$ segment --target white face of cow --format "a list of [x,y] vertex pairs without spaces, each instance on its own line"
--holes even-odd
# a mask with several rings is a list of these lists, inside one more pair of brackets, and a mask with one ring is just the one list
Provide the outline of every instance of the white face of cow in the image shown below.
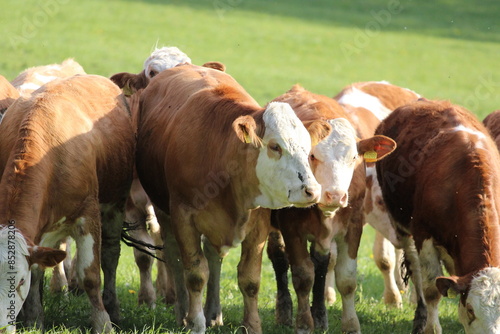
[[28,294],[30,286],[31,278],[30,268],[27,257],[29,254],[26,242],[20,232],[9,225],[0,229],[0,329],[6,327],[7,332],[15,330],[14,325],[18,314]]
[[315,203],[319,198],[321,187],[315,179],[310,168],[308,158],[311,147],[311,137],[288,103],[272,102],[268,106],[264,113],[263,118],[265,125],[265,132],[262,139],[263,145],[260,149],[256,169],[256,173],[259,180],[259,189],[262,193],[256,199],[256,205],[268,208],[278,208],[290,206],[306,207]]
[[459,303],[459,317],[460,321],[464,327],[466,333],[471,334],[489,334],[500,333],[500,268],[491,267],[482,270],[472,279],[470,289],[465,306]]
[[347,206],[348,200],[348,191],[352,178],[358,155],[356,137],[356,133],[353,127],[346,119],[339,118],[328,121],[332,127],[330,135],[318,143],[311,151],[311,164],[316,179],[320,184],[322,188],[321,198],[318,205],[325,215],[329,216],[339,208]]
[[152,54],[146,60],[144,64],[144,69],[146,77],[150,80],[159,73],[167,69],[174,67],[179,64],[184,63],[191,63],[191,59],[184,53],[176,47],[163,47],[152,52]]

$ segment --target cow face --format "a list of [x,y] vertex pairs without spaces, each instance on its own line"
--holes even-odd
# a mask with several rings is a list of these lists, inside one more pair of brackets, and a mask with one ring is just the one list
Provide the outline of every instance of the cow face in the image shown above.
[[312,169],[317,180],[320,184],[322,188],[322,194],[318,205],[326,215],[329,215],[341,207],[347,206],[348,200],[348,190],[358,158],[356,135],[354,128],[346,119],[340,118],[328,121],[332,128],[331,134],[312,148],[310,158]]
[[[500,268],[490,267],[482,270],[475,275],[470,282],[470,286],[466,282],[460,278],[454,277],[437,277],[436,284],[439,291],[446,297],[449,288],[462,295],[467,294],[467,297],[460,300],[458,313],[459,319],[467,334],[500,333]],[[470,287],[468,292],[466,290]]]
[[176,66],[182,63],[191,63],[191,59],[184,53],[176,47],[163,47],[152,52],[150,56],[144,63],[144,73],[146,77],[148,82],[155,76],[159,73],[165,70]]
[[4,328],[9,332],[14,331],[16,318],[29,292],[31,280],[31,265],[36,264],[40,265],[44,267],[54,266],[65,258],[66,254],[62,251],[43,247],[28,247],[25,239],[22,235],[20,231],[10,226],[0,229],[0,329]]
[[240,122],[236,127],[238,136],[244,141],[258,147],[259,151],[256,167],[256,175],[258,179],[260,195],[256,198],[254,205],[275,209],[290,206],[307,207],[318,201],[320,193],[320,186],[315,179],[310,168],[308,158],[311,147],[311,137],[302,123],[295,114],[289,104],[277,102],[271,102],[263,113],[264,131],[263,138],[255,138],[255,134],[251,136],[245,131],[242,134],[241,129],[248,129],[255,128],[255,123],[249,123],[244,128]]

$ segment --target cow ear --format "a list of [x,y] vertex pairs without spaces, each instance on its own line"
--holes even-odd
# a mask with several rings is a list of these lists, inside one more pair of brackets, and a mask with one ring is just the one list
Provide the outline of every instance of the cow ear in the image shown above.
[[137,74],[133,74],[125,72],[117,73],[110,77],[110,80],[114,82],[118,87],[120,87],[125,95],[129,96],[137,91],[146,87],[148,83],[148,81],[145,75],[144,71],[140,72],[142,73]]
[[380,135],[375,136],[367,139],[360,140],[357,145],[358,153],[363,156],[365,161],[369,163],[374,162],[380,160],[395,150],[397,146],[395,141],[388,137]]
[[210,68],[221,71],[221,72],[225,72],[226,68],[226,67],[223,63],[215,61],[211,61],[213,62],[208,62],[202,65],[204,67]]
[[449,293],[450,288],[451,289],[452,295],[452,296],[456,294],[461,294],[466,291],[466,286],[460,283],[457,276],[452,276],[450,277],[437,277],[436,280],[436,286],[438,290],[444,297],[448,297]]
[[31,265],[37,264],[43,268],[56,266],[58,263],[64,260],[66,256],[66,252],[64,251],[47,247],[42,247],[38,246],[32,248],[29,250],[30,254],[29,259]]
[[252,144],[256,147],[262,147],[262,140],[258,136],[255,131],[257,127],[256,123],[253,117],[247,115],[238,117],[235,121],[234,121],[232,125],[235,132],[239,139],[243,142],[248,144]]
[[311,138],[311,145],[314,146],[318,144],[319,142],[325,138],[331,133],[332,129],[331,125],[328,122],[320,120],[316,120],[312,121],[308,121],[304,122],[304,125],[309,133]]

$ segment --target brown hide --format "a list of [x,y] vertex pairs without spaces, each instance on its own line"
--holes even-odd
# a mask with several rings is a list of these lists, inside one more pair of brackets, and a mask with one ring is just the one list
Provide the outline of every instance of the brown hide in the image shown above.
[[488,266],[498,266],[500,251],[498,243],[500,236],[498,232],[498,214],[500,195],[499,189],[500,163],[498,151],[483,125],[469,112],[463,108],[447,102],[420,100],[396,110],[381,123],[376,132],[390,137],[396,140],[398,146],[395,152],[377,164],[377,173],[387,207],[402,229],[413,235],[418,249],[421,248],[423,240],[431,237],[448,251],[454,260],[457,275],[462,276]]
[[97,76],[77,76],[63,80],[51,82],[43,87],[40,93],[28,99],[18,99],[11,107],[0,124],[0,169],[3,173],[0,189],[0,215],[4,221],[8,219],[16,219],[16,227],[21,229],[29,239],[36,243],[40,240],[41,232],[49,231],[53,222],[65,216],[68,223],[80,216],[91,198],[98,199],[100,203],[114,203],[125,199],[132,177],[134,138],[129,113],[120,94],[120,90],[108,79]]

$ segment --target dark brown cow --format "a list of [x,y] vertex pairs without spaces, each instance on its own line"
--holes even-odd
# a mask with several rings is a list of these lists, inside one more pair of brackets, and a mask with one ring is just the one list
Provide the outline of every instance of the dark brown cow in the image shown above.
[[[0,184],[0,216],[2,221],[0,231],[0,293],[1,297],[0,326],[14,327],[16,316],[24,303],[28,322],[37,322],[40,326],[44,320],[38,290],[44,267],[53,266],[65,258],[65,253],[52,248],[69,235],[76,241],[77,251],[76,272],[89,298],[92,308],[92,325],[95,332],[111,332],[111,321],[117,322],[119,309],[115,291],[115,274],[119,255],[124,206],[132,178],[135,141],[130,115],[119,89],[108,79],[97,76],[76,76],[46,84],[37,94],[28,99],[18,99],[10,108],[0,125],[0,169],[4,172]],[[101,298],[100,285],[100,263],[104,272],[104,294]],[[12,259],[9,250],[15,250]],[[15,261],[15,270],[10,266]]]
[[[393,137],[399,145],[396,151],[376,166],[378,178],[387,207],[402,239],[416,289],[418,302],[413,333],[441,333],[437,309],[441,294],[446,296],[450,289],[460,293],[459,318],[467,333],[500,333],[500,243],[499,219],[500,197],[500,159],[498,151],[483,125],[469,112],[463,108],[447,102],[420,100],[395,110],[381,124],[375,133]],[[454,276],[442,278],[440,259],[447,262]]]
[[[168,264],[179,269],[174,270],[177,302],[176,311],[178,323],[184,322],[195,333],[203,333],[206,327],[201,298],[208,276],[208,263],[201,249],[201,234],[206,238],[221,256],[245,239],[247,219],[252,209],[259,207],[277,208],[291,205],[308,206],[319,200],[320,188],[309,167],[308,158],[312,138],[288,104],[275,102],[264,109],[229,75],[218,70],[192,65],[183,65],[166,70],[157,75],[143,91],[140,98],[137,156],[137,169],[142,185],[154,204],[164,213],[170,214],[171,222],[161,213],[157,215],[166,236],[165,245],[170,248],[166,255]],[[330,127],[325,122],[316,122],[310,125],[319,139],[328,134]],[[253,291],[253,282],[246,282],[248,269],[244,267],[240,282],[243,293]],[[177,239],[184,270],[180,269],[175,257],[173,244]]]
[[[354,307],[354,299],[356,287],[356,260],[363,224],[363,201],[365,193],[365,167],[362,156],[369,151],[375,155],[366,159],[370,161],[379,160],[394,149],[394,142],[387,137],[379,136],[359,140],[353,127],[349,121],[350,117],[336,101],[328,97],[312,93],[297,85],[288,92],[274,100],[289,103],[304,123],[319,119],[328,120],[332,128],[331,134],[312,148],[311,155],[313,173],[322,186],[322,196],[317,206],[308,210],[291,208],[274,211],[271,215],[272,225],[280,230],[283,240],[277,232],[272,232],[269,238],[268,253],[275,269],[278,289],[277,310],[277,322],[284,324],[292,324],[292,305],[288,288],[287,271],[289,262],[292,272],[292,278],[298,301],[296,321],[296,333],[310,333],[315,327],[325,329],[329,326],[323,297],[326,271],[328,263],[328,254],[332,248],[331,258],[336,268],[337,286],[343,298],[342,330],[348,332],[360,332],[360,326]],[[262,226],[251,233],[261,235],[251,240],[261,240],[267,236],[267,230]],[[242,253],[259,250],[257,246],[244,243]],[[309,296],[314,282],[314,290],[320,290],[315,295],[312,310],[309,301]],[[307,241],[315,242],[310,255],[307,249]],[[313,261],[318,264],[315,269]],[[257,312],[255,307],[252,312]]]

